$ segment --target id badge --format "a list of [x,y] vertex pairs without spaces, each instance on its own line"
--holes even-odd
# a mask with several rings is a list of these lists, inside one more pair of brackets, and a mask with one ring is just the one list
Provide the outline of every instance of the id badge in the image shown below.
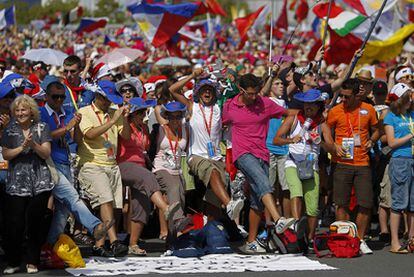
[[113,146],[109,141],[105,141],[104,146],[106,149],[108,159],[113,160],[115,159],[114,147]]
[[361,141],[360,134],[355,134],[354,137],[354,146],[359,147],[361,146]]
[[208,141],[207,144],[208,156],[211,158],[213,158],[215,155],[214,147],[212,141]]
[[342,148],[344,149],[345,155],[342,159],[351,160],[354,158],[354,138],[343,138],[342,141]]

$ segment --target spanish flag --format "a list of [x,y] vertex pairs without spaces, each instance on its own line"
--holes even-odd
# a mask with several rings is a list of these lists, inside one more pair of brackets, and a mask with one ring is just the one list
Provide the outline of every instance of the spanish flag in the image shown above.
[[392,36],[387,39],[383,41],[370,41],[368,42],[363,55],[359,61],[360,64],[371,64],[374,60],[383,61],[388,61],[393,59],[401,53],[404,44],[410,37],[414,32],[414,24],[408,24],[395,32]]

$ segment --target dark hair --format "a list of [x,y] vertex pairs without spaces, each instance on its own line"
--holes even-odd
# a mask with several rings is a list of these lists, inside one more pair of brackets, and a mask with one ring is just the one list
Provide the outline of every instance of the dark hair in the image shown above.
[[402,107],[407,104],[410,100],[411,96],[411,90],[409,90],[406,92],[398,99],[397,100],[390,103],[390,109],[393,113],[397,115],[401,115],[403,111],[402,112]]
[[49,84],[46,89],[46,94],[50,95],[52,88],[55,88],[57,90],[65,90],[65,88],[63,84],[58,82],[54,82],[50,84]]
[[79,69],[80,69],[82,64],[81,60],[78,56],[74,55],[69,55],[71,56],[66,57],[63,63],[63,65],[70,66],[75,65],[73,64],[77,64]]
[[341,88],[344,90],[352,90],[352,94],[355,95],[359,93],[360,85],[360,81],[358,79],[354,78],[350,78],[350,79],[345,80],[342,84]]
[[261,78],[257,77],[254,75],[250,73],[246,73],[248,74],[245,74],[240,77],[239,84],[241,88],[246,89],[249,87],[254,88],[259,88],[263,85],[262,84]]

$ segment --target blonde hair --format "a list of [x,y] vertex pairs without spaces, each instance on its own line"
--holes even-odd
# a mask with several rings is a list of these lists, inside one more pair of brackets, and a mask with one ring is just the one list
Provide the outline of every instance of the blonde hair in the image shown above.
[[35,122],[39,122],[40,120],[40,114],[38,106],[34,99],[27,95],[19,95],[12,103],[10,109],[13,116],[15,116],[15,110],[16,110],[18,106],[22,105],[22,106],[30,109],[31,110],[32,118]]

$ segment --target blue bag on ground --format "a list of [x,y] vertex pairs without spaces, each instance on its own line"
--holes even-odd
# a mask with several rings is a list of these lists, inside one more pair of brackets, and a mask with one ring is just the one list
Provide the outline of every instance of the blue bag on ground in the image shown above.
[[205,238],[205,245],[204,249],[207,254],[219,254],[234,253],[230,246],[228,240],[229,237],[224,227],[220,222],[216,221],[210,221],[202,228]]
[[183,258],[194,257],[199,257],[205,255],[203,248],[204,236],[202,230],[196,230],[182,235],[177,238],[172,244],[171,251],[172,249],[172,255]]

